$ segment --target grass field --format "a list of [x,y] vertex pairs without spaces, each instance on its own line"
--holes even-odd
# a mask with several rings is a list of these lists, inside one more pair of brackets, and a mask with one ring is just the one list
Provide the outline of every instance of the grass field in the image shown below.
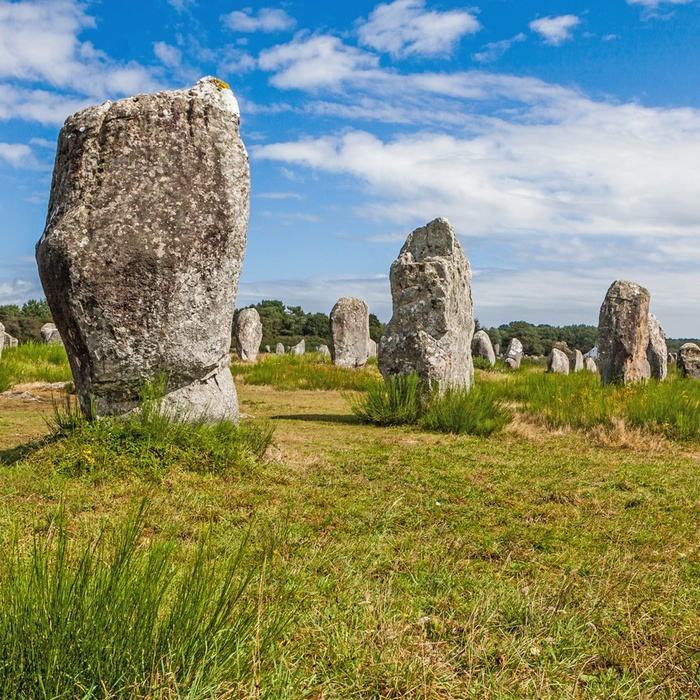
[[[109,662],[137,675],[95,684],[96,669],[75,666],[41,697],[256,698],[700,698],[700,450],[694,437],[663,427],[666,413],[693,418],[696,384],[673,381],[665,388],[600,391],[594,377],[548,377],[536,371],[507,375],[478,372],[477,381],[496,383],[514,416],[505,429],[488,437],[431,432],[415,426],[364,425],[349,410],[346,386],[314,391],[277,385],[237,380],[241,408],[252,422],[275,427],[265,458],[226,462],[225,468],[204,468],[197,443],[189,442],[178,452],[138,447],[147,468],[109,468],[111,462],[122,464],[128,440],[100,436],[116,450],[100,469],[66,469],[66,456],[89,449],[90,435],[73,433],[41,442],[54,408],[46,392],[33,404],[0,398],[0,544],[6,561],[16,562],[14,579],[0,566],[5,597],[15,590],[7,581],[33,581],[26,564],[65,548],[64,580],[74,580],[83,560],[91,572],[84,582],[105,580],[99,561],[110,564],[119,550],[134,558],[121,590],[145,590],[143,572],[149,560],[164,568],[162,606],[134,612],[132,596],[121,596],[116,611],[174,621],[183,581],[201,581],[198,619],[212,620],[203,632],[182,635],[183,623],[173,624],[158,665]],[[109,626],[109,605],[95,618],[106,632],[92,646],[127,648],[122,626]],[[12,619],[43,620],[37,611],[14,617],[6,597],[0,607],[0,644],[13,639]],[[219,599],[228,570],[234,598],[229,619],[214,616],[211,606]],[[0,673],[0,697],[18,685],[6,666]],[[577,414],[610,404],[602,419],[579,421]],[[217,436],[199,437],[215,456]],[[20,633],[49,636],[39,624]],[[51,672],[27,665],[27,676]],[[643,425],[652,414],[661,417],[657,425]],[[183,638],[198,640],[185,654]],[[201,577],[191,576],[199,555]],[[654,410],[641,411],[642,397]]]

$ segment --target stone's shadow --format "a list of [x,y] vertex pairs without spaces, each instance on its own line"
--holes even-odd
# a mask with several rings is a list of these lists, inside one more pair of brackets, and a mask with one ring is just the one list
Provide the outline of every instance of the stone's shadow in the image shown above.
[[0,450],[0,466],[12,466],[18,462],[30,456],[44,447],[60,439],[58,436],[50,435],[35,439],[8,449]]
[[281,414],[277,415],[271,416],[271,420],[280,419],[315,422],[323,422],[334,423],[351,424],[356,425],[361,423],[360,419],[351,415],[325,414],[295,414],[285,415]]

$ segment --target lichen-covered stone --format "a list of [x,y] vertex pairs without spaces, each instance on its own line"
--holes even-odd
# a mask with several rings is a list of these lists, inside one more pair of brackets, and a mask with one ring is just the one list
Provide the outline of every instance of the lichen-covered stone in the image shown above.
[[2,353],[5,346],[5,338],[7,334],[6,334],[4,325],[0,322],[0,358],[2,355]]
[[328,357],[331,355],[330,350],[328,346],[324,344],[323,344],[317,347],[317,353],[322,356],[324,357]]
[[393,315],[379,344],[378,353],[378,367],[384,378],[415,372],[430,383],[437,381],[441,390],[450,387],[470,388],[473,375],[471,343],[474,330],[473,307],[470,283],[471,271],[468,260],[449,222],[442,217],[410,233],[398,257],[391,266],[390,279],[392,293]]
[[650,367],[650,377],[662,381],[666,378],[668,370],[668,362],[667,357],[668,353],[665,333],[658,320],[653,314],[649,314],[648,320],[649,330],[649,341],[647,349],[647,357]]
[[508,366],[512,369],[516,369],[520,367],[520,364],[524,355],[524,350],[521,341],[517,338],[512,338],[508,344],[504,360],[507,366]]
[[285,353],[285,349],[284,345],[280,342],[279,341],[276,345],[275,352],[276,355],[284,355]]
[[4,342],[4,348],[13,347],[18,347],[18,339],[12,336],[4,330],[3,334]]
[[350,297],[341,297],[330,312],[331,356],[334,365],[349,368],[359,368],[367,363],[370,337],[369,332],[369,306],[361,299]]
[[554,347],[551,351],[547,358],[547,373],[556,373],[568,375],[569,374],[570,366],[569,359],[565,353],[558,348]]
[[593,358],[589,356],[585,358],[584,363],[584,367],[586,371],[593,372],[597,372],[598,370],[597,364]]
[[368,357],[372,358],[377,356],[378,348],[376,341],[369,337],[368,346]]
[[682,377],[689,377],[693,379],[700,379],[700,348],[697,344],[688,342],[680,347],[677,356],[677,367]]
[[572,354],[570,361],[570,370],[575,373],[582,371],[584,368],[584,359],[581,350],[575,349]]
[[296,345],[290,347],[290,354],[299,356],[305,354],[305,339],[302,338]]
[[54,323],[46,323],[41,327],[40,332],[43,342],[47,344],[62,345],[63,341],[59,331]]
[[258,311],[253,307],[243,309],[238,313],[235,324],[234,334],[236,339],[236,350],[239,357],[244,360],[255,362],[258,354],[263,335],[263,329],[261,320]]
[[624,280],[617,280],[609,288],[599,314],[598,336],[596,344],[598,351],[598,365],[602,383],[632,383],[648,379],[651,373],[647,353],[649,342],[649,292],[638,284]]
[[36,247],[39,272],[49,305],[67,349],[78,395],[85,411],[92,396],[98,415],[124,413],[136,407],[142,384],[163,376],[168,377],[163,404],[169,412],[185,417],[238,418],[238,404],[229,365],[232,319],[246,241],[250,183],[247,153],[239,135],[239,109],[233,94],[221,81],[206,77],[190,89],[137,96],[89,108],[69,117],[60,133],[45,232]]
[[495,351],[488,334],[483,330],[479,330],[474,334],[471,345],[472,357],[479,357],[484,359],[492,366],[494,366],[496,357]]

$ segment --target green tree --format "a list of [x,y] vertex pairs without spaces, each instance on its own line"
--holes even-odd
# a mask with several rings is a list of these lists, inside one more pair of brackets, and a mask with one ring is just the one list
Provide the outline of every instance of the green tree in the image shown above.
[[22,306],[21,315],[27,317],[39,319],[42,323],[52,322],[51,312],[45,299],[39,300],[30,299]]
[[371,339],[378,343],[380,340],[383,334],[387,324],[381,322],[375,314],[371,313],[369,315],[369,330]]

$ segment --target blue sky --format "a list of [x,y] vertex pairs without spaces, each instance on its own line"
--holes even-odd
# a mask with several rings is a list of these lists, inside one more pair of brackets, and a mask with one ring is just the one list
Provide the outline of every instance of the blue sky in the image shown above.
[[237,306],[275,298],[310,311],[329,311],[339,296],[360,296],[385,322],[392,315],[388,271],[408,233],[436,217],[447,216],[458,233],[472,265],[475,314],[487,326],[522,319],[537,323],[595,323],[606,290],[614,279],[630,279],[650,289],[653,309],[670,337],[700,337],[700,5],[699,0],[484,1],[473,4],[425,0],[254,3],[217,0],[14,0],[0,0],[0,305],[43,296],[32,256],[44,223],[57,135],[65,117],[82,107],[140,92],[188,87],[207,74],[229,82],[241,106],[243,135],[251,160],[252,194],[248,245]]

